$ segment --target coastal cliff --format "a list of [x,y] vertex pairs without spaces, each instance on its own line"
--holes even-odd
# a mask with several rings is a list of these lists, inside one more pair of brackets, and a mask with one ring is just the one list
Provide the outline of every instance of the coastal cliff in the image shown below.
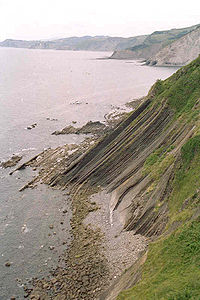
[[149,58],[146,63],[149,65],[161,66],[180,65],[185,65],[187,64],[196,58],[200,53],[200,27],[197,28],[197,29],[189,33],[171,44],[167,46],[161,50],[155,55]]
[[[54,188],[60,188],[68,190],[72,200],[73,216],[71,225],[74,238],[66,261],[67,267],[54,273],[53,279],[45,281],[39,281],[35,283],[36,289],[32,292],[32,296],[37,294],[43,299],[134,299],[142,300],[151,299],[198,299],[200,292],[200,274],[199,270],[200,252],[200,151],[200,56],[188,65],[180,69],[173,75],[164,81],[158,80],[153,86],[138,108],[133,111],[110,132],[92,145],[88,145],[85,152],[79,152],[71,159],[66,155],[70,148],[60,148],[43,153],[35,163],[42,166],[42,171],[36,180],[49,184]],[[109,267],[106,256],[102,255],[101,248],[102,238],[99,231],[94,231],[84,223],[85,218],[99,209],[90,199],[93,194],[99,195],[99,203],[107,202],[112,225],[112,215],[117,213],[117,223],[122,225],[121,231],[114,238],[129,232],[130,238],[136,235],[148,239],[150,245],[147,252],[145,246],[137,253],[137,257],[127,269],[113,282],[108,281]],[[60,167],[55,163],[60,156]],[[103,190],[108,196],[98,193]],[[122,254],[126,255],[126,248]]]
[[[181,69],[171,77],[164,81],[158,81],[152,88],[142,105],[135,111],[110,134],[102,140],[92,149],[82,157],[76,161],[60,175],[57,176],[51,180],[51,185],[55,185],[59,184],[65,186],[69,184],[74,186],[78,186],[87,182],[91,186],[96,185],[100,185],[113,195],[112,200],[112,206],[113,210],[119,210],[125,228],[149,236],[159,235],[164,229],[168,219],[167,214],[169,208],[165,200],[169,197],[170,192],[168,184],[174,175],[175,169],[180,157],[181,148],[187,140],[193,136],[197,130],[195,125],[199,104],[199,65],[200,57],[185,69]],[[188,121],[188,114],[196,116]],[[190,114],[186,110],[191,107]],[[159,202],[159,207],[155,210]]]
[[156,31],[146,37],[142,43],[126,49],[113,51],[114,52],[110,58],[115,59],[124,59],[147,60],[149,65],[164,65],[169,64],[180,65],[184,65],[188,63],[199,56],[199,26],[197,25],[186,28],[166,30],[164,31]]
[[[111,194],[111,208],[118,211],[125,230],[126,230],[159,240],[150,247],[146,262],[142,268],[145,275],[135,288],[121,294],[118,299],[135,299],[152,299],[172,297],[179,295],[199,295],[200,290],[199,279],[200,274],[198,266],[194,263],[198,261],[200,236],[198,230],[199,224],[200,177],[199,173],[200,165],[200,129],[199,124],[200,100],[200,57],[189,65],[181,69],[166,81],[158,81],[152,88],[143,104],[135,111],[110,134],[103,139],[91,150],[75,162],[60,175],[52,179],[51,185],[61,184],[65,186],[69,184],[76,188],[84,184],[91,186],[99,185]],[[122,279],[121,289],[129,287],[135,282],[130,277],[128,283]],[[115,297],[110,298],[108,293],[103,299],[115,299]],[[133,273],[137,271],[132,268],[132,272],[128,275],[134,277]],[[184,273],[180,277],[181,269]],[[141,276],[137,276],[136,283]],[[175,248],[178,254],[173,253]],[[115,288],[119,285],[116,282]],[[161,273],[161,277],[157,280]]]

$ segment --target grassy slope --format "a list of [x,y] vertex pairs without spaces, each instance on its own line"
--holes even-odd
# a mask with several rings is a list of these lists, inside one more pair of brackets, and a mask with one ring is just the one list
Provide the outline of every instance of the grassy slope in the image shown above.
[[[196,126],[194,136],[187,140],[181,149],[181,154],[176,164],[174,177],[171,183],[171,192],[167,200],[169,207],[169,219],[166,231],[158,240],[150,245],[147,260],[143,267],[142,280],[132,288],[126,291],[121,292],[118,298],[119,300],[126,299],[144,300],[149,299],[167,299],[169,300],[200,299],[200,219],[198,215],[200,203],[200,131],[199,116],[200,112],[199,108],[200,90],[200,57],[187,66],[181,69],[171,77],[163,82],[157,81],[157,88],[158,92],[155,101],[159,102],[163,99],[167,99],[168,105],[174,109],[176,121]],[[173,153],[175,146],[169,142],[167,150],[158,149],[148,157],[144,166],[144,172],[151,174],[156,186],[165,164],[174,164]],[[172,230],[173,224],[178,226],[176,230]]]
[[143,43],[137,46],[132,47],[128,48],[128,49],[133,51],[151,46],[151,45],[159,43],[160,45],[161,43],[164,48],[167,45],[180,38],[191,31],[195,29],[197,25],[186,28],[176,29],[175,29],[163,31],[156,31],[151,34],[147,36]]

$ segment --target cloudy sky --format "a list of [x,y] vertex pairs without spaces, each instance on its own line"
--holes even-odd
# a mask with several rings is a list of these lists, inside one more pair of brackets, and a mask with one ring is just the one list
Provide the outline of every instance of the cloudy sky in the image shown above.
[[44,39],[61,37],[89,35],[101,35],[122,36],[126,37],[143,34],[150,33],[156,30],[185,27],[200,23],[200,0],[169,0],[165,1],[159,0],[91,0],[0,0],[0,41],[7,38],[22,39]]

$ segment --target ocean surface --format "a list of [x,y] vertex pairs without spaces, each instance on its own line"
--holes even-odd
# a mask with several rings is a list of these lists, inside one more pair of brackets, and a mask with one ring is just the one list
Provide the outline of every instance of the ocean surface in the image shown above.
[[[44,149],[50,147],[54,147],[68,143],[80,143],[85,136],[67,135],[51,135],[52,131],[59,130],[75,121],[78,128],[90,120],[94,121],[98,120],[105,121],[104,116],[116,107],[123,110],[124,104],[147,94],[148,90],[157,79],[165,79],[175,72],[177,68],[158,68],[143,66],[133,61],[114,60],[104,59],[112,53],[102,52],[39,50],[18,49],[10,48],[0,48],[0,161],[8,160],[13,154],[23,155],[23,159],[19,164],[26,161]],[[15,172],[12,176],[8,175],[11,169],[0,169],[0,300],[6,300],[13,296],[17,299],[23,299],[23,283],[28,281],[35,277],[47,275],[51,269],[56,267],[59,255],[70,245],[70,202],[65,192],[53,190],[44,185],[39,185],[36,189],[19,192],[18,190],[34,176],[35,171],[30,168]],[[68,209],[68,214],[62,215],[63,207]],[[35,128],[28,131],[27,127],[36,124]],[[11,263],[10,267],[4,266],[7,261]],[[50,230],[52,224],[54,228]],[[64,246],[63,241],[67,242]]]

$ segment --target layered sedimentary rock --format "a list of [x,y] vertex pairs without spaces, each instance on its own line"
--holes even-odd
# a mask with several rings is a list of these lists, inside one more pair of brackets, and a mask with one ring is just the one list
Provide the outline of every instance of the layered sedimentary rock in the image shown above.
[[[196,25],[190,27],[179,29],[174,29],[162,31],[156,31],[146,37],[143,42],[139,44],[126,49],[118,50],[114,51],[111,57],[113,59],[132,59],[137,60],[139,59],[148,60],[151,65],[155,65],[157,60],[156,56],[161,54],[162,57],[170,48],[170,45],[174,45],[175,41],[181,41],[177,45],[177,47],[172,48],[174,52],[174,64],[179,64],[180,58],[182,59],[181,62],[183,61],[182,65],[188,63],[194,59],[198,56],[199,46],[199,35],[197,32],[196,36],[192,36],[188,41],[189,42],[182,41],[183,37],[197,29],[200,26]],[[186,57],[188,56],[188,53],[191,53],[188,59],[183,59],[183,56]],[[163,66],[163,62],[159,64]]]
[[[149,236],[161,234],[165,227],[168,217],[168,205],[166,200],[171,192],[171,187],[170,183],[173,177],[175,167],[179,159],[181,146],[195,133],[194,123],[175,118],[177,107],[184,107],[189,99],[184,103],[184,89],[188,92],[192,93],[199,88],[196,84],[194,91],[185,74],[190,71],[191,79],[194,74],[191,64],[189,71],[181,69],[169,79],[163,82],[159,81],[155,84],[141,106],[136,110],[111,133],[101,140],[95,147],[72,163],[62,174],[54,177],[51,181],[51,185],[72,186],[77,187],[87,182],[91,186],[96,185],[100,185],[112,194],[111,206],[113,210],[119,210],[121,217],[121,221],[126,229]],[[154,154],[161,160],[157,167],[157,171],[147,167],[146,162],[151,154]],[[199,58],[195,63],[194,69],[199,72]],[[174,96],[180,88],[180,95],[177,95],[177,100],[174,100]],[[160,204],[159,209],[154,210],[159,201]],[[186,81],[185,85],[183,88],[180,83]],[[199,80],[198,76],[195,80]]]
[[171,44],[162,49],[155,55],[151,57],[147,60],[147,64],[152,65],[162,66],[179,65],[185,65],[187,64],[196,58],[197,58],[200,53],[200,27],[195,30],[189,33]]

